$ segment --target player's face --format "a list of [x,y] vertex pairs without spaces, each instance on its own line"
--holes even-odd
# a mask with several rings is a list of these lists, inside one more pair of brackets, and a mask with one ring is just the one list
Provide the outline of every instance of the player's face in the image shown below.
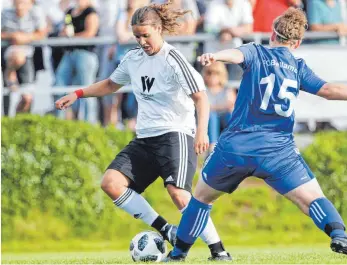
[[161,48],[163,44],[163,39],[161,33],[161,26],[144,25],[144,26],[139,25],[135,25],[133,26],[132,27],[133,33],[137,41],[147,55],[153,55],[157,53]]

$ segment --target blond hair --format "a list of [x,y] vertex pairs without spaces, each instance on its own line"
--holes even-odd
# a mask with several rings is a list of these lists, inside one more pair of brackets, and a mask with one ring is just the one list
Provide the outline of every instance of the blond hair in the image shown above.
[[162,4],[152,4],[148,6],[143,7],[136,10],[132,17],[131,24],[132,26],[137,25],[161,25],[164,32],[171,34],[175,34],[177,27],[178,29],[181,25],[177,20],[182,17],[186,14],[192,12],[189,10],[175,10],[169,9],[173,2],[170,0],[166,3]]
[[217,61],[210,65],[205,67],[203,70],[203,77],[206,83],[205,77],[206,79],[207,72],[212,71],[218,72],[220,84],[221,87],[225,87],[227,85],[228,81],[228,72],[226,67],[225,64],[219,61]]
[[275,19],[273,23],[273,29],[276,35],[276,40],[281,43],[292,43],[295,41],[303,39],[305,31],[308,27],[307,20],[305,13],[301,9],[297,9],[293,7],[291,7],[280,16]]

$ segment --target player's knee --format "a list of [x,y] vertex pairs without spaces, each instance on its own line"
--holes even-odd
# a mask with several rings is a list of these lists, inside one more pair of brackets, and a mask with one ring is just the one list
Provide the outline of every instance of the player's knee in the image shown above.
[[181,209],[185,207],[188,203],[191,197],[191,195],[188,191],[178,188],[173,185],[169,184],[167,187],[168,192],[172,200],[179,209]]
[[129,186],[129,181],[124,175],[119,172],[115,170],[107,170],[103,177],[102,181],[101,182],[101,189],[106,193],[110,195],[114,195],[111,197],[116,197],[121,195],[121,194],[124,190],[124,188]]

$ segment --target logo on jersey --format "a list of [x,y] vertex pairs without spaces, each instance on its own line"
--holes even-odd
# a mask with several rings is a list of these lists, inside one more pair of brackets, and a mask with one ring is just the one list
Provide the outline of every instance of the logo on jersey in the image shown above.
[[151,88],[153,85],[155,78],[151,78],[147,76],[141,76],[142,85],[143,89],[143,93],[144,92],[147,90],[149,94]]

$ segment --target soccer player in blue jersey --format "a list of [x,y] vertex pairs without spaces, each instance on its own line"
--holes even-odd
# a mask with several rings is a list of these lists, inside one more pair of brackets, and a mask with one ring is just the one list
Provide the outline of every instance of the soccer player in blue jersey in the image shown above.
[[345,232],[345,224],[334,206],[324,195],[315,177],[303,159],[295,145],[293,137],[294,114],[293,109],[293,102],[297,97],[300,90],[332,100],[347,100],[347,85],[327,83],[314,74],[303,59],[296,59],[290,51],[298,48],[301,43],[307,24],[307,20],[304,13],[298,9],[290,8],[274,21],[272,34],[269,48],[252,43],[234,49],[221,51],[214,54],[203,54],[200,59],[202,65],[209,65],[216,61],[238,64],[243,68],[244,73],[232,118],[228,126],[223,132],[214,150],[206,161],[194,195],[183,215],[177,233],[177,241],[173,250],[168,256],[167,261],[179,261],[184,260],[190,248],[203,230],[209,217],[213,202],[224,193],[232,193],[245,178],[252,176],[264,179],[266,183],[297,205],[304,213],[312,218],[317,227],[326,233],[331,239],[331,249],[336,252],[347,254],[347,236]]

